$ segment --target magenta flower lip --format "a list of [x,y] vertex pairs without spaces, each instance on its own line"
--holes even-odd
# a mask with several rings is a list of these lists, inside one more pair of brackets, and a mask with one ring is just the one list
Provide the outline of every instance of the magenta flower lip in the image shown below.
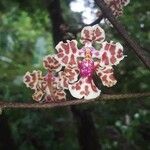
[[94,67],[95,69],[94,65],[94,61],[90,60],[84,60],[79,64],[80,76],[83,77],[87,77],[92,78],[92,76],[94,72]]

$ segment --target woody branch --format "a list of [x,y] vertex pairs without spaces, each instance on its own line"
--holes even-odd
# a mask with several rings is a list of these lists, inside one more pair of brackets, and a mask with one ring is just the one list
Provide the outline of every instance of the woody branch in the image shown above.
[[75,105],[84,104],[94,102],[99,102],[113,100],[123,100],[139,98],[144,97],[148,97],[150,96],[150,92],[146,93],[140,93],[124,94],[115,94],[113,95],[103,94],[97,98],[95,99],[83,100],[85,99],[77,100],[72,100],[66,101],[59,103],[28,103],[16,102],[0,101],[0,109],[12,108],[17,109],[48,109],[52,108],[68,106]]

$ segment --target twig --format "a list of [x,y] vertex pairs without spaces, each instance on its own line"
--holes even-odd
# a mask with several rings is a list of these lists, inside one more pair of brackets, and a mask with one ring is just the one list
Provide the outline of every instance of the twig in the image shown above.
[[103,0],[95,0],[95,1],[101,10],[104,16],[105,17],[111,22],[114,27],[125,41],[126,41],[128,47],[129,45],[132,49],[143,63],[144,63],[147,68],[150,68],[150,59],[149,59],[147,55],[146,57],[146,52],[144,55],[144,50],[142,49],[140,45],[131,38],[128,33],[125,29],[123,25],[118,21],[117,21],[113,15],[113,14],[110,8],[109,9]]
[[112,95],[104,94],[99,97],[95,99],[85,100],[84,99],[78,100],[70,100],[62,102],[52,103],[31,103],[15,102],[1,101],[0,104],[0,108],[3,109],[10,108],[14,109],[12,108],[23,109],[23,108],[30,109],[47,109],[49,108],[60,107],[74,105],[89,103],[96,101],[101,101],[114,100],[129,99],[133,98],[133,99],[135,98],[146,97],[150,96],[150,92],[146,93],[143,93],[121,94]]

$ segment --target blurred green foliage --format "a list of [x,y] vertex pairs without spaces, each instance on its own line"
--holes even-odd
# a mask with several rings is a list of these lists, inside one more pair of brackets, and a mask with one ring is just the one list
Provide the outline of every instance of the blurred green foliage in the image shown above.
[[[22,81],[22,78],[26,71],[30,71],[36,69],[42,69],[42,57],[48,54],[54,53],[54,45],[53,45],[51,21],[48,14],[41,1],[22,1],[16,0],[12,1],[8,0],[2,0],[0,3],[0,79],[0,99],[12,101],[31,101],[31,96],[32,92],[26,88]],[[102,146],[104,150],[128,149],[139,150],[147,150],[150,148],[149,143],[150,136],[148,132],[150,129],[150,125],[149,98],[139,98],[139,99],[123,101],[102,102],[98,104],[93,104],[86,106],[93,109],[93,115]],[[78,150],[79,146],[77,140],[76,130],[71,113],[69,108],[57,108],[59,109],[45,110],[10,110],[6,112],[13,139],[19,150],[32,150],[41,149],[64,150]],[[116,75],[119,83],[114,87],[109,89],[102,86],[103,93],[120,93],[143,92],[150,91],[150,73],[136,57],[134,53],[130,50],[127,47],[118,34],[114,29],[102,24],[106,31],[108,41],[114,39],[124,44],[125,54],[129,55],[115,68]],[[150,26],[150,16],[149,6],[146,0],[136,0],[131,2],[126,8],[124,14],[120,19],[126,27],[133,38],[137,39],[140,44],[147,49],[149,48],[150,34],[149,30]],[[71,0],[61,2],[61,6],[63,10],[63,15],[67,23],[74,28],[82,25],[81,15],[78,13],[71,12],[68,4]],[[3,144],[0,141],[0,148]]]

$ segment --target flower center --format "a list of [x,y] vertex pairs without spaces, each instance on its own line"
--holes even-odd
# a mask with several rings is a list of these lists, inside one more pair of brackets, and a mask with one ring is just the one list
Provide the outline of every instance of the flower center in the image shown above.
[[90,48],[86,48],[85,51],[85,57],[79,64],[80,73],[81,77],[87,77],[91,78],[95,69],[94,64],[94,62],[92,58],[92,53]]

